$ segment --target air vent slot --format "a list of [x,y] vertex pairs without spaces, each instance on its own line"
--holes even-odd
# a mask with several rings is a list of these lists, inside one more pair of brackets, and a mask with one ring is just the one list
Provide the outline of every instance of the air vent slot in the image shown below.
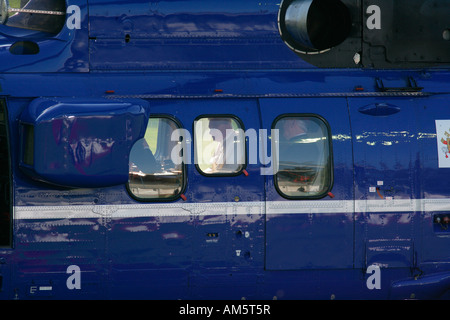
[[39,52],[39,47],[37,43],[30,41],[18,41],[11,46],[9,50],[11,54],[18,55],[31,55],[38,54]]

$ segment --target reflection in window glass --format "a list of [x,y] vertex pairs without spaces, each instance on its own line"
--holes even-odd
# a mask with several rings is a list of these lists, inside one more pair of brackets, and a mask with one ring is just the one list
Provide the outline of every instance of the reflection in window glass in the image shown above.
[[182,191],[184,184],[184,165],[178,161],[174,162],[171,156],[172,150],[179,144],[183,143],[182,138],[176,139],[172,138],[172,133],[177,130],[175,134],[182,133],[177,124],[173,120],[166,118],[150,118],[144,138],[137,141],[133,147],[130,154],[129,185],[129,190],[136,198],[144,200],[159,199],[170,199],[178,196]]
[[200,171],[205,174],[234,174],[238,173],[244,168],[245,160],[245,135],[243,129],[240,124],[236,119],[227,117],[212,117],[208,118],[204,117],[195,121],[195,149],[196,163]]
[[275,129],[279,129],[279,148],[278,171],[275,178],[275,183],[278,190],[284,196],[296,198],[311,198],[324,196],[330,188],[332,178],[331,177],[330,138],[327,126],[321,119],[314,117],[283,117],[276,122]]

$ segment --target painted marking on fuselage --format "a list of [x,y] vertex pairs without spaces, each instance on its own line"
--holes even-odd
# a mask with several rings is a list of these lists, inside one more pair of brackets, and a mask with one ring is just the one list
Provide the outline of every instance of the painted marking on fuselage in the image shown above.
[[431,211],[436,212],[449,211],[450,199],[382,199],[378,200],[327,200],[295,201],[241,202],[187,203],[156,204],[96,205],[62,206],[14,206],[14,220],[61,219],[100,218],[104,217],[113,218],[164,217],[179,217],[225,215],[265,215],[303,214],[320,213],[330,214],[339,213],[361,213],[427,212]]

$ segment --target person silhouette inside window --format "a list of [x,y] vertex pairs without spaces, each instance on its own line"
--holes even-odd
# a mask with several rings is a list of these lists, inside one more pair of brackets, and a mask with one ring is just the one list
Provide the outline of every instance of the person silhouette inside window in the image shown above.
[[142,138],[135,143],[130,153],[130,168],[132,172],[139,173],[142,175],[152,174],[160,171],[160,167],[157,162],[145,138]]
[[216,144],[209,161],[209,167],[204,172],[208,174],[217,173],[229,173],[238,172],[241,168],[243,164],[243,155],[236,150],[239,147],[235,140],[238,136],[233,127],[232,122],[233,120],[229,118],[209,118],[209,133]]

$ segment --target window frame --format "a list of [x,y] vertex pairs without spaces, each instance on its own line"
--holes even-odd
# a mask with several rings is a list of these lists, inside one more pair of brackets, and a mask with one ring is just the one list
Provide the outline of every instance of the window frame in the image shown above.
[[9,232],[8,237],[8,244],[0,244],[0,249],[13,249],[13,220],[14,222],[13,215],[14,214],[13,207],[13,184],[12,164],[11,143],[10,139],[11,137],[10,133],[9,116],[7,105],[7,101],[5,97],[0,97],[0,108],[2,108],[4,112],[5,122],[6,142],[7,140],[6,147],[8,155],[7,160],[8,180],[8,190],[9,198],[8,202],[9,218],[8,228]]
[[241,130],[243,130],[244,134],[243,140],[244,144],[243,148],[244,154],[244,163],[239,171],[227,173],[225,172],[209,173],[205,173],[200,167],[197,162],[199,161],[194,161],[197,172],[206,177],[234,177],[238,176],[242,174],[244,170],[246,170],[248,163],[247,144],[247,140],[245,136],[245,127],[243,122],[238,116],[231,114],[205,114],[197,116],[194,120],[192,125],[193,127],[192,133],[193,132],[194,159],[197,160],[197,143],[196,136],[197,138],[196,131],[196,122],[201,119],[208,118],[229,118],[235,121],[239,125]]
[[[60,34],[66,26],[68,14],[67,10],[69,7],[66,0],[53,0],[53,3],[50,3],[51,8],[34,7],[33,9],[44,12],[36,13],[37,16],[43,15],[53,17],[48,24],[37,24],[33,19],[33,13],[27,12],[16,12],[19,14],[17,18],[21,20],[26,20],[28,24],[30,19],[34,22],[31,26],[14,21],[8,24],[8,20],[13,17],[6,13],[6,19],[4,16],[2,22],[0,22],[0,31],[5,31],[6,34],[14,36],[19,36],[25,30],[33,32],[29,37],[32,38],[39,38],[43,35],[46,39]],[[21,5],[23,4],[19,0],[18,7],[16,3],[8,4],[10,9],[27,9]],[[33,1],[29,0],[25,5],[34,4],[35,6],[37,1],[32,3]],[[51,11],[61,13],[59,14],[50,14]],[[63,6],[63,8],[57,7],[59,5]],[[44,13],[46,11],[49,13]]]
[[[182,185],[179,192],[175,195],[170,197],[164,198],[147,198],[139,197],[132,192],[130,186],[130,181],[126,182],[126,187],[127,191],[131,198],[139,202],[147,203],[156,202],[154,203],[163,202],[172,202],[180,199],[182,194],[184,194],[187,187],[187,165],[184,157],[186,153],[184,151],[183,159],[183,163],[181,164],[182,172]],[[153,118],[156,119],[166,119],[172,121],[177,125],[177,129],[185,129],[180,120],[175,117],[171,115],[165,114],[153,114],[149,116],[149,120]],[[187,144],[185,139],[183,139],[182,144],[182,149],[185,150],[185,148],[189,147],[189,144]],[[157,139],[159,141],[159,131]],[[145,133],[143,138],[145,138],[146,129]],[[131,148],[130,150],[130,156],[131,154]]]
[[[278,169],[276,174],[273,175],[273,180],[274,186],[278,194],[284,198],[290,200],[314,200],[321,199],[327,196],[332,189],[334,184],[334,167],[333,148],[331,127],[328,122],[325,118],[317,114],[307,113],[285,113],[287,114],[282,114],[276,117],[272,123],[272,130],[276,129],[277,123],[284,118],[315,118],[322,122],[325,126],[327,130],[328,146],[328,159],[329,167],[328,171],[329,179],[328,187],[321,193],[316,195],[300,196],[294,196],[288,195],[282,192],[279,187],[278,182]],[[272,150],[275,150],[275,141],[276,140],[272,139],[271,144]],[[278,157],[275,157],[275,164],[277,168],[279,165],[279,161]]]

